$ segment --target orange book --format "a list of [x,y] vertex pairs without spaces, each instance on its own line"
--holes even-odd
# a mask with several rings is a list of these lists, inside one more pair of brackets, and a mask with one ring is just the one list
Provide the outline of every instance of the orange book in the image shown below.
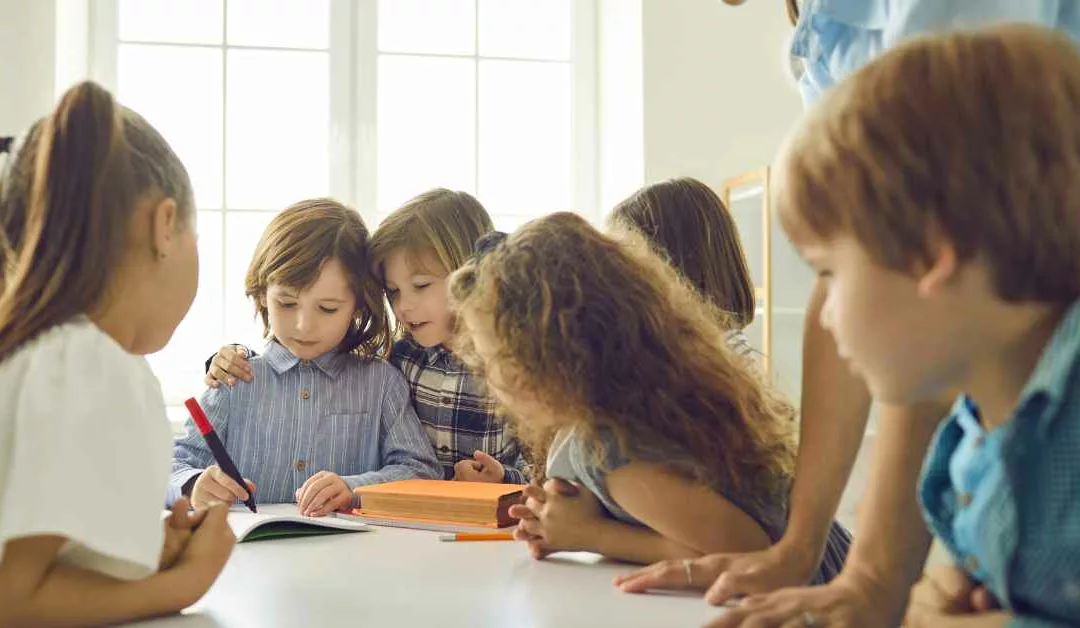
[[355,491],[360,497],[360,507],[354,510],[355,514],[364,517],[394,519],[417,519],[436,522],[495,528],[511,525],[517,521],[510,517],[508,511],[510,506],[521,502],[523,487],[519,485],[439,480],[404,480],[389,483],[359,487]]

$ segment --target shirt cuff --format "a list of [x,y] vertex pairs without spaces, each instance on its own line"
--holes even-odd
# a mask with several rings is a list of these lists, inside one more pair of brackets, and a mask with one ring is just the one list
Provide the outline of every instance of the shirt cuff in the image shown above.
[[506,467],[504,470],[503,483],[510,484],[527,484],[527,481],[523,473],[518,469],[510,467]]
[[166,508],[171,507],[179,498],[183,496],[182,489],[185,484],[192,478],[202,473],[204,469],[190,468],[174,472],[171,476],[166,496]]

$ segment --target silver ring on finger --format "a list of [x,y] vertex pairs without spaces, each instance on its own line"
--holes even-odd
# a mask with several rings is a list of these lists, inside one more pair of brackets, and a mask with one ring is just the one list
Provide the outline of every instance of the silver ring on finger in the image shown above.
[[688,586],[693,586],[692,559],[684,559],[682,562],[686,577]]
[[812,612],[808,611],[804,611],[801,616],[803,626],[806,628],[820,628],[824,624],[819,623],[818,619]]

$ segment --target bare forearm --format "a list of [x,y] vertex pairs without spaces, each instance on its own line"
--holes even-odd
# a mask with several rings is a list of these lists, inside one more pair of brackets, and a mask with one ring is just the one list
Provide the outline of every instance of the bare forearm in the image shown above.
[[664,560],[700,557],[702,553],[665,537],[650,529],[613,520],[605,520],[598,523],[594,532],[591,547],[587,547],[584,551],[592,551],[610,558],[640,564],[647,564]]
[[888,607],[892,616],[899,618],[906,603],[908,591],[921,572],[930,545],[930,535],[921,516],[916,493],[921,464],[939,420],[947,411],[947,407],[936,403],[907,408],[883,407],[865,497],[859,509],[859,526],[843,577],[854,578],[862,585],[880,589],[880,605]]
[[196,601],[183,592],[190,590],[191,586],[182,586],[178,579],[183,577],[183,571],[172,571],[156,574],[142,580],[130,581],[118,580],[102,574],[66,565],[58,565],[52,568],[29,598],[10,607],[11,615],[7,613],[0,614],[3,626],[49,626],[54,627],[110,624],[178,612]]
[[823,294],[816,285],[808,308],[804,340],[800,440],[795,479],[791,495],[789,527],[781,543],[790,548],[805,551],[812,568],[817,566],[833,519],[864,436],[870,404],[870,397],[862,381],[853,375],[838,354],[831,334],[819,325],[819,315]]

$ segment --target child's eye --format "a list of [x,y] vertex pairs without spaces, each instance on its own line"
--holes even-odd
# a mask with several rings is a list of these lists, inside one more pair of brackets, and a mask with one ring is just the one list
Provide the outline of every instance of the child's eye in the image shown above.
[[320,310],[325,313],[328,314],[332,314],[337,312],[340,310],[337,308],[329,308],[321,306],[320,305]]
[[421,284],[416,284],[415,283],[414,288],[418,290],[422,290],[430,286],[432,284],[428,283],[423,283]]
[[278,306],[284,309],[291,309],[295,307],[297,303],[293,302],[290,302],[278,301]]

